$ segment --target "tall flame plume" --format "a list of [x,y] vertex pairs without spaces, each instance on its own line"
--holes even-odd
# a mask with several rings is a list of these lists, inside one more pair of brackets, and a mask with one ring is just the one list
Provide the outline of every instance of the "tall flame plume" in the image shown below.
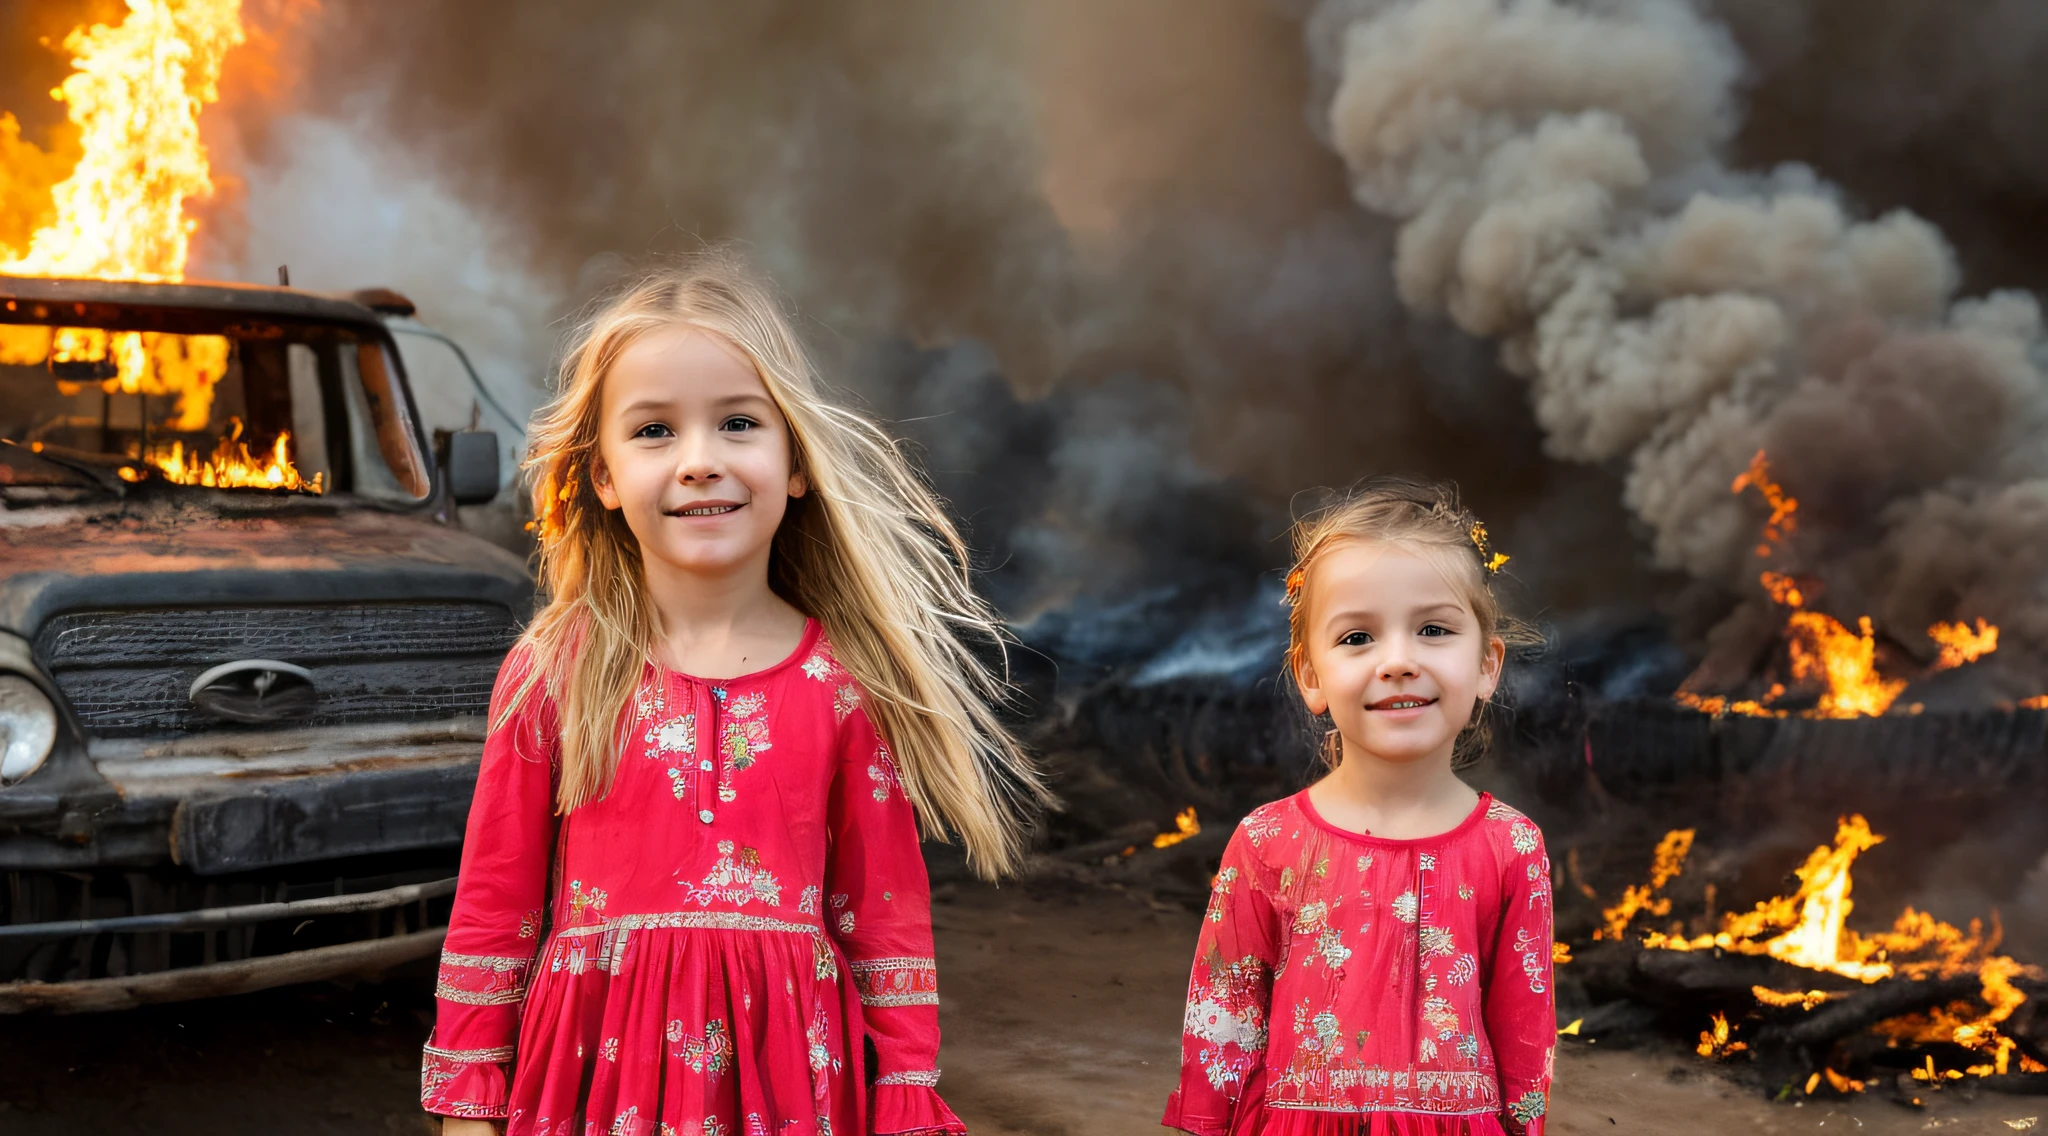
[[[49,189],[44,222],[14,248],[0,230],[0,274],[168,282],[182,281],[197,221],[186,215],[186,202],[211,196],[215,183],[199,127],[202,110],[219,99],[224,58],[247,39],[239,0],[126,0],[127,15],[120,23],[76,27],[63,40],[74,70],[51,95],[64,104],[80,151],[70,174]],[[106,392],[177,399],[166,428],[180,432],[205,431],[212,420],[213,388],[228,372],[231,346],[224,337],[0,324],[0,365],[85,365],[96,371]],[[289,458],[288,435],[280,435],[264,459],[250,454],[237,429],[204,461],[188,460],[182,445],[136,455],[174,483],[319,489],[319,479],[303,480]],[[24,196],[20,180],[55,161],[20,140],[19,122],[0,112],[0,144],[23,175],[0,170],[0,198]]]

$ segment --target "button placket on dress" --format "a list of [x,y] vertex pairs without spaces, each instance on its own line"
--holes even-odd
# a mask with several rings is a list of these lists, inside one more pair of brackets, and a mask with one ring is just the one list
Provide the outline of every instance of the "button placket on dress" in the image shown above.
[[707,727],[699,736],[699,777],[696,788],[699,821],[708,825],[715,821],[719,787],[723,776],[723,766],[726,759],[720,740],[722,736],[722,706],[727,693],[724,687],[710,684],[693,684],[701,694],[703,710],[699,720],[705,722]]

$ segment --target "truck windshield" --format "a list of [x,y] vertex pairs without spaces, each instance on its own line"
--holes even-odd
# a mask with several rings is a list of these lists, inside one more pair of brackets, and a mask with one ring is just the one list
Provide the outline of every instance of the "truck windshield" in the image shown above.
[[425,499],[431,487],[411,412],[385,339],[369,328],[239,314],[93,307],[87,322],[67,305],[40,314],[23,303],[21,311],[0,311],[0,438],[52,462],[78,469],[109,471],[125,482],[269,494],[349,494],[404,503]]

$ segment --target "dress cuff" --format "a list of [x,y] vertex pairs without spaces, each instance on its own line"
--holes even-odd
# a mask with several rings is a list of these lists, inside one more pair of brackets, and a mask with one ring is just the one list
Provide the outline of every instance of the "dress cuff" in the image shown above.
[[925,1073],[903,1073],[883,1075],[873,1088],[871,1130],[872,1136],[965,1136],[967,1128],[945,1104],[933,1086],[938,1078],[935,1070]]
[[431,1036],[423,1051],[421,1083],[421,1103],[424,1110],[435,1115],[469,1119],[505,1119],[508,1114],[510,1067],[514,1054],[513,1046],[474,1050],[439,1049]]

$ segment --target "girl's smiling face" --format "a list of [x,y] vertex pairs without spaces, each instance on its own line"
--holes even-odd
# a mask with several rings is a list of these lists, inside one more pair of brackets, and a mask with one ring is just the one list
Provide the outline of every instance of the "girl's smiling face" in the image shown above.
[[1354,540],[1335,546],[1315,560],[1305,581],[1302,602],[1309,605],[1304,649],[1295,674],[1305,703],[1313,713],[1329,712],[1343,741],[1346,759],[1361,755],[1401,764],[1441,756],[1448,762],[1458,735],[1497,686],[1506,647],[1500,638],[1483,638],[1473,609],[1447,574],[1455,568],[1396,544]]
[[600,398],[598,459],[592,472],[596,492],[606,508],[620,510],[650,569],[660,565],[694,575],[722,576],[759,562],[764,570],[772,539],[792,499],[805,493],[805,478],[794,470],[791,431],[750,360],[721,337],[688,327],[667,327],[643,334],[620,353],[606,376]]

